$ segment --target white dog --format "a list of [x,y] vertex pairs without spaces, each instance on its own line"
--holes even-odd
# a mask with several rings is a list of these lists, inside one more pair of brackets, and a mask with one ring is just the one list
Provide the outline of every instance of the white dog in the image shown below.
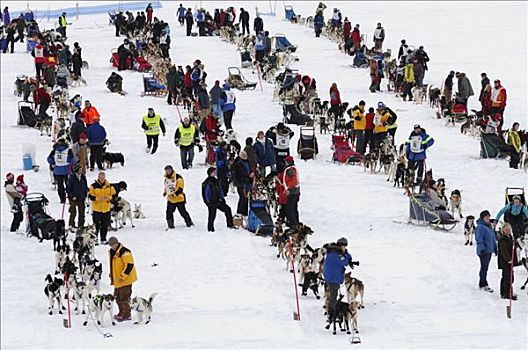
[[114,296],[111,294],[105,294],[103,295],[97,295],[89,301],[89,311],[85,320],[82,326],[87,326],[92,310],[95,314],[95,319],[98,325],[102,325],[102,322],[105,315],[108,311],[112,326],[116,324],[113,319],[113,310]]
[[145,316],[146,320],[145,324],[148,324],[151,320],[151,315],[153,311],[152,304],[153,300],[157,293],[153,293],[148,300],[140,297],[135,297],[131,300],[130,305],[131,309],[135,311],[138,316],[138,320],[133,324],[141,324],[143,321],[143,316]]
[[135,219],[144,219],[145,217],[141,209],[141,204],[135,204],[134,208],[133,215]]
[[126,224],[126,219],[129,219],[132,227],[135,227],[133,223],[133,216],[131,206],[129,202],[122,198],[118,196],[117,203],[117,211],[112,210],[112,216],[116,222],[116,230],[123,228]]

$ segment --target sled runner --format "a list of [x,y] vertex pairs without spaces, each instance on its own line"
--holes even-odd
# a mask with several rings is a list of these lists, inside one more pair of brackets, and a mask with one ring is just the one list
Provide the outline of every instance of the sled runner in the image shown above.
[[227,81],[230,86],[239,90],[253,90],[256,88],[257,84],[256,82],[249,82],[243,75],[238,67],[229,67],[228,70],[228,76]]
[[433,227],[433,228],[448,231],[452,230],[456,226],[458,222],[445,208],[437,207],[429,194],[415,194],[410,197],[410,223],[416,224],[420,224]]
[[315,135],[315,128],[312,126],[300,126],[300,135],[297,147],[297,152],[300,156],[302,160],[314,159],[318,153],[318,148],[317,139]]

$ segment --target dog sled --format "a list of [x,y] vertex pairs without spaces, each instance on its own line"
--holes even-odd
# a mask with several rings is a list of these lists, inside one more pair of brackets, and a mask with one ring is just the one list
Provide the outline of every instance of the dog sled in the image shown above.
[[228,76],[227,81],[230,86],[239,90],[253,90],[256,88],[257,84],[256,82],[249,82],[243,75],[238,67],[229,67],[228,70]]
[[33,236],[37,237],[41,241],[51,239],[52,235],[56,228],[56,221],[47,213],[47,205],[49,204],[49,200],[43,195],[45,194],[34,192],[36,193],[28,193],[25,198],[24,203],[26,207],[26,233],[28,237]]
[[276,35],[272,36],[271,40],[271,44],[272,50],[274,50],[278,52],[287,52],[285,51],[295,52],[297,48],[297,46],[292,44],[289,41],[285,36],[286,35],[277,33]]
[[247,222],[247,228],[249,231],[261,236],[271,236],[274,231],[274,225],[273,220],[269,211],[266,200],[255,199],[251,199],[249,203],[249,210]]
[[313,121],[311,117],[303,113],[299,110],[295,104],[284,104],[283,107],[284,123],[288,124],[292,124],[305,126],[306,125],[310,126],[313,125]]
[[304,160],[315,159],[318,152],[318,146],[317,139],[315,135],[315,127],[311,126],[300,126],[300,135],[297,147],[297,152],[303,161]]
[[334,151],[332,160],[335,162],[345,164],[360,164],[364,156],[359,153],[355,151],[347,140],[345,135],[338,134],[334,134],[332,137],[332,142]]
[[143,82],[144,90],[141,95],[142,97],[145,96],[153,96],[162,97],[166,95],[168,91],[166,86],[162,84],[155,80],[152,74],[143,74]]
[[[512,227],[514,236],[517,238],[524,238],[527,233],[528,227],[528,218],[525,218],[523,214],[516,216],[512,215],[510,211],[507,211],[504,215],[504,221],[510,223]],[[508,187],[505,191],[505,204],[513,204],[513,197],[519,196],[521,200],[521,204],[525,206],[527,205],[525,193],[524,188]]]
[[250,68],[253,66],[252,59],[251,55],[249,51],[246,50],[241,52],[241,67],[244,68]]
[[512,146],[506,144],[506,142],[496,134],[492,133],[489,134],[485,133],[481,133],[480,146],[481,146],[480,157],[483,158],[504,158],[510,155],[513,151]]
[[38,127],[39,117],[35,114],[34,107],[34,103],[26,101],[18,101],[18,110],[19,116],[17,125],[21,126]]
[[436,229],[447,231],[451,231],[457,225],[458,221],[454,219],[451,213],[445,210],[445,207],[437,207],[434,201],[430,195],[424,193],[422,194],[414,194],[408,198],[410,198],[410,217],[409,222],[415,224],[426,226],[430,226]]

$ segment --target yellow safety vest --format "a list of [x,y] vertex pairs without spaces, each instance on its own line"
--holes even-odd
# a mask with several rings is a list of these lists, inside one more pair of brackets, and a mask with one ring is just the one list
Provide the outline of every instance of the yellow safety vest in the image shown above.
[[161,115],[157,114],[153,117],[148,117],[148,115],[144,115],[143,119],[148,128],[148,129],[144,131],[145,135],[159,135],[160,133],[160,116]]
[[192,144],[194,142],[195,128],[194,124],[191,124],[188,128],[184,127],[184,125],[180,125],[179,127],[180,137],[179,144],[182,146],[188,146]]
[[65,16],[62,16],[62,14],[59,18],[59,25],[62,27],[66,27],[68,24],[66,20]]

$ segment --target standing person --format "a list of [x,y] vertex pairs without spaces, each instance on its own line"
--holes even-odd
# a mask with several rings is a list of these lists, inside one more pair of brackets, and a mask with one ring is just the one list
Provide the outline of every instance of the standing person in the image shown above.
[[270,139],[266,137],[263,131],[258,131],[256,140],[253,146],[257,157],[257,162],[259,170],[261,176],[265,176],[267,167],[270,167],[272,173],[276,173],[276,157],[274,148],[273,143]]
[[15,40],[16,42],[20,40],[20,42],[24,43],[24,32],[27,26],[26,22],[22,13],[17,20],[16,23],[17,37]]
[[181,24],[179,25],[183,25],[185,21],[186,9],[182,6],[184,5],[180,4],[177,10],[178,22]]
[[287,222],[288,227],[295,227],[299,223],[299,219],[298,204],[300,196],[300,186],[299,182],[298,171],[294,164],[294,160],[292,156],[285,157],[286,167],[283,173],[282,183],[284,188],[284,193],[286,196],[286,206],[285,211]]
[[360,101],[358,105],[354,106],[352,110],[354,115],[352,115],[353,119],[354,130],[356,139],[356,151],[361,154],[365,154],[365,130],[366,126],[365,109],[365,105],[366,105],[365,101]]
[[10,47],[10,53],[14,53],[14,48],[16,29],[16,23],[12,23],[7,26],[7,33],[5,45],[3,52],[3,53],[7,53],[8,47]]
[[495,234],[493,230],[490,218],[490,213],[487,209],[480,213],[480,217],[477,221],[477,227],[475,232],[476,248],[477,255],[479,256],[480,261],[479,284],[480,289],[490,293],[494,291],[489,286],[487,280],[487,273],[492,254],[497,252],[497,246],[495,238]]
[[92,216],[93,222],[96,228],[96,235],[99,234],[101,244],[106,244],[106,238],[108,227],[110,224],[111,218],[110,205],[112,198],[116,193],[115,189],[106,179],[105,172],[99,172],[97,180],[89,187],[89,198],[92,203]]
[[[72,57],[72,73],[78,76],[82,76],[82,51],[78,44],[79,43],[74,43],[74,46]],[[77,46],[75,46],[75,44],[77,44]]]
[[513,149],[510,155],[510,162],[509,164],[510,168],[517,169],[521,154],[521,140],[518,131],[519,123],[515,122],[508,133],[507,140],[508,145],[512,146]]
[[194,22],[194,18],[191,9],[189,8],[186,13],[185,17],[186,29],[186,36],[191,36],[192,29]]
[[490,114],[492,115],[496,114],[500,114],[499,135],[501,135],[502,131],[503,120],[503,116],[507,100],[507,93],[505,88],[501,85],[501,81],[497,78],[494,82],[494,86],[491,90],[491,107]]
[[465,73],[457,73],[455,76],[457,77],[458,83],[458,93],[459,97],[463,100],[466,106],[467,106],[468,98],[474,95],[474,91],[473,90],[470,82]]
[[324,26],[325,25],[323,16],[322,11],[318,11],[314,18],[314,29],[315,35],[316,37],[320,37],[321,32],[322,34],[322,29]]
[[207,171],[208,178],[202,183],[202,197],[204,202],[208,208],[208,232],[215,232],[214,223],[217,210],[225,213],[227,228],[234,228],[231,210],[225,200],[224,195],[219,182],[216,176],[216,170],[214,167],[210,167]]
[[343,24],[343,39],[345,40],[349,38],[352,30],[351,23],[348,19],[348,17],[345,17]]
[[450,103],[452,98],[453,84],[453,78],[455,77],[455,73],[454,71],[450,71],[450,72],[446,78],[444,84],[443,96],[445,96],[447,104],[448,103]]
[[426,156],[426,150],[434,144],[434,139],[426,133],[426,132],[419,124],[415,124],[413,131],[406,142],[406,156],[409,162],[407,168],[415,170],[418,166],[417,183],[422,183],[425,162]]
[[223,89],[220,86],[220,81],[216,80],[214,85],[209,92],[212,112],[218,114],[221,124],[224,124],[222,109],[220,105],[220,99],[224,93]]
[[15,189],[21,194],[25,197],[27,194],[28,190],[28,186],[25,184],[24,179],[24,175],[20,174],[16,179],[16,184]]
[[57,30],[62,35],[63,39],[65,39],[67,38],[66,31],[68,23],[66,19],[66,12],[62,12],[62,13],[59,18],[58,21],[59,28]]
[[241,23],[241,27],[242,33],[243,35],[250,34],[249,25],[250,15],[249,17],[249,12],[245,11],[244,8],[240,8],[239,23]]
[[133,257],[131,251],[120,243],[116,237],[113,236],[108,239],[108,244],[110,247],[109,253],[110,267],[110,274],[109,274],[111,283],[114,287],[114,297],[118,306],[119,311],[117,315],[114,316],[114,319],[119,322],[131,320],[130,298],[132,293],[132,284],[138,279]]
[[6,6],[3,11],[3,19],[4,25],[7,25],[11,23],[10,14],[8,8],[8,6]]
[[408,101],[412,101],[413,97],[412,92],[412,88],[415,84],[416,83],[414,71],[414,66],[413,62],[409,62],[411,63],[406,64],[404,69],[403,88],[404,89],[402,97],[403,97],[403,101],[407,101],[407,96],[409,97]]
[[[512,234],[512,228],[510,224],[506,223],[502,226],[498,240],[498,255],[497,253],[498,268],[503,271],[500,283],[500,295],[502,299],[510,299],[510,290],[514,281],[513,270],[513,266],[517,266],[517,261],[516,252],[514,248],[514,242]],[[517,300],[517,295],[512,292],[511,297],[512,300]]]
[[[193,67],[191,71],[190,75],[192,82],[193,93],[194,93],[196,97],[201,86],[205,81],[206,74],[203,69],[205,68],[201,62],[202,61],[198,59],[193,62]],[[207,91],[204,92],[207,94]]]
[[[84,227],[85,219],[85,203],[88,193],[88,187],[86,178],[82,171],[81,164],[77,164],[73,167],[73,171],[69,178],[66,187],[66,191],[69,201],[69,228],[75,230],[75,229]],[[78,211],[78,226],[75,225],[75,219]]]
[[192,168],[192,164],[194,157],[194,146],[197,145],[199,146],[199,132],[195,125],[191,123],[189,118],[185,117],[182,123],[176,130],[174,137],[175,146],[180,147],[180,155],[182,167],[183,169],[187,169]]
[[264,42],[264,57],[268,57],[270,55],[272,47],[272,44],[271,39],[269,35],[269,31],[264,31],[263,44]]
[[253,145],[254,142],[252,137],[247,137],[245,141],[245,146],[243,150],[245,151],[249,161],[251,168],[252,172],[254,170],[257,164],[257,156],[254,148]]
[[330,97],[330,104],[331,106],[328,111],[328,114],[333,114],[334,116],[334,124],[336,124],[338,119],[339,109],[341,105],[340,93],[337,87],[337,83],[332,83],[331,87],[329,91]]
[[100,120],[100,115],[97,109],[90,104],[92,103],[88,100],[86,100],[84,109],[82,111],[83,118],[87,128],[88,128],[94,123],[95,119]]
[[375,129],[374,120],[376,115],[373,107],[370,107],[368,112],[365,116],[365,141],[363,149],[365,153],[367,144],[369,147],[369,152],[373,152],[374,144],[374,127]]
[[153,8],[151,4],[152,3],[149,3],[145,10],[146,14],[146,21],[147,25],[152,23],[153,15]]
[[47,160],[53,172],[54,179],[57,184],[58,193],[61,205],[66,202],[66,192],[65,190],[67,179],[74,161],[73,153],[66,142],[65,138],[59,138],[54,145],[52,150],[48,156]]
[[521,202],[521,196],[515,195],[512,200],[512,202],[507,204],[497,213],[496,218],[497,223],[504,214],[504,221],[508,223],[512,226],[513,236],[514,234],[515,239],[519,238],[523,238],[524,233],[525,229],[524,221],[528,219],[528,207]]
[[487,115],[486,116],[490,115],[491,101],[491,97],[492,89],[489,78],[488,78],[486,73],[481,73],[481,90],[479,96],[479,102],[480,100],[483,115]]
[[24,197],[21,193],[16,190],[14,181],[15,179],[14,174],[9,172],[6,176],[6,180],[4,184],[4,188],[8,201],[9,207],[13,215],[13,219],[10,228],[10,232],[16,232],[19,228],[20,224],[23,220],[23,213],[21,201]]
[[219,145],[215,150],[216,174],[220,184],[223,194],[227,196],[229,189],[229,176],[230,178],[229,170],[228,145],[225,141],[221,141]]
[[377,23],[377,26],[374,32],[374,33],[373,39],[375,44],[374,50],[379,52],[382,51],[382,45],[385,37],[385,33],[384,29],[381,25],[381,23]]
[[405,39],[403,39],[402,38],[401,43],[398,53],[398,60],[399,60],[403,57],[402,61],[405,62],[405,58],[407,50],[408,50],[408,46]]
[[241,151],[238,158],[235,162],[233,166],[233,185],[237,188],[237,192],[239,197],[237,208],[237,214],[238,214],[244,217],[248,217],[248,196],[250,195],[252,188],[252,184],[254,176],[253,169],[247,155],[246,151]]
[[118,47],[117,51],[118,59],[118,71],[125,70],[130,68],[127,61],[131,55],[131,53],[129,47],[129,39],[125,38],[122,44]]
[[352,32],[351,37],[352,37],[353,49],[354,53],[360,49],[361,45],[361,40],[360,25],[358,24],[356,24]]
[[47,49],[43,43],[39,40],[35,47],[34,47],[32,51],[32,55],[34,58],[36,73],[37,80],[40,80],[42,66],[47,60]]
[[79,138],[82,132],[86,134],[87,130],[84,122],[84,118],[79,108],[80,108],[80,102],[78,101],[74,103],[79,106],[72,116],[73,116],[73,122],[70,129],[70,136],[73,144],[79,141]]
[[103,150],[107,135],[105,128],[99,124],[99,120],[96,116],[93,123],[87,130],[87,134],[89,142],[90,154],[90,171],[93,171],[96,162],[99,170],[104,170],[103,159]]
[[257,14],[254,20],[254,27],[255,35],[259,33],[264,31],[264,26],[262,18],[260,17],[258,13]]
[[146,153],[150,153],[152,154],[156,153],[158,146],[158,142],[160,131],[160,129],[164,137],[166,132],[164,123],[159,114],[155,113],[153,108],[148,108],[148,114],[143,116],[142,125],[142,129],[143,129],[147,139],[147,144]]
[[225,124],[226,130],[232,129],[232,121],[233,115],[236,109],[236,97],[229,84],[225,83],[223,86],[223,93],[219,100],[220,105],[222,109],[222,113]]
[[378,149],[382,141],[386,138],[388,130],[387,126],[390,115],[386,109],[384,102],[378,102],[376,113],[373,121],[374,123],[374,143],[373,148]]
[[186,196],[183,191],[184,187],[184,182],[183,177],[176,173],[171,165],[167,165],[164,169],[165,170],[164,179],[164,189],[163,196],[167,198],[166,215],[167,224],[169,229],[174,229],[174,213],[176,209],[185,221],[187,227],[190,227],[194,225],[189,214],[185,208],[186,200]]
[[266,48],[266,46],[264,42],[264,37],[265,37],[263,32],[259,32],[256,36],[255,41],[255,57],[256,61],[261,62],[262,62]]
[[174,102],[176,105],[176,99],[178,95],[178,73],[176,68],[173,64],[169,69],[166,75],[167,86],[168,90],[167,103],[171,106]]
[[82,132],[79,136],[77,141],[72,146],[72,152],[75,160],[75,164],[80,166],[81,173],[86,175],[86,170],[89,166],[88,155],[87,135],[86,132]]
[[328,323],[333,322],[336,317],[336,309],[335,311],[339,290],[341,285],[344,281],[344,277],[346,266],[351,266],[352,262],[352,258],[346,249],[348,242],[345,237],[338,239],[336,243],[332,243],[328,245],[326,255],[324,261],[323,273],[325,282],[329,292],[328,313]]
[[122,26],[124,25],[125,21],[124,17],[122,12],[119,12],[116,16],[115,21],[114,19],[115,32],[115,36],[118,37],[120,36],[120,31]]

